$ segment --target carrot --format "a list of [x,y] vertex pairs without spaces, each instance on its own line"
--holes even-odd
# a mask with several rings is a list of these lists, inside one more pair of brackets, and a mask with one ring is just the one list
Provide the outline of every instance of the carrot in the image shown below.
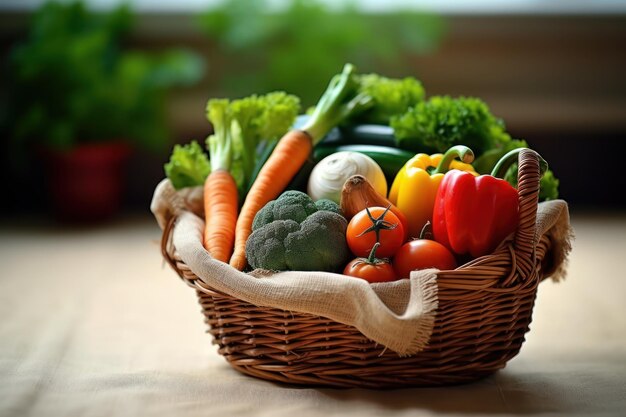
[[313,146],[311,137],[307,132],[300,130],[291,130],[281,138],[270,156],[259,173],[246,197],[236,224],[236,228],[234,252],[230,260],[230,265],[239,270],[243,270],[247,264],[245,253],[246,242],[252,230],[252,223],[257,212],[266,204],[279,196],[303,165],[310,154]]
[[204,185],[204,207],[205,213],[204,246],[212,257],[223,262],[228,262],[232,253],[235,234],[235,228],[237,219],[238,199],[237,185],[231,174],[227,170],[220,169],[212,172],[207,178]]
[[356,114],[370,107],[373,103],[373,97],[358,91],[358,81],[355,75],[354,65],[346,64],[342,72],[332,78],[327,88],[320,98],[314,110],[300,130],[292,130],[286,133],[278,142],[274,150],[261,169],[249,190],[236,223],[234,251],[229,264],[236,269],[243,270],[247,264],[245,253],[246,242],[251,232],[253,220],[257,212],[266,204],[272,200],[276,199],[302,167],[309,156],[314,146],[318,144],[332,128]]

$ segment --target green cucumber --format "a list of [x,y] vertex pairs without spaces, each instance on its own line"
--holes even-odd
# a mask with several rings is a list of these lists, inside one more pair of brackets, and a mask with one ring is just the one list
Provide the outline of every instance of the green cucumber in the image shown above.
[[346,144],[362,144],[383,146],[396,147],[397,145],[393,128],[385,125],[363,124],[359,125],[356,125],[341,127],[340,130],[342,141]]

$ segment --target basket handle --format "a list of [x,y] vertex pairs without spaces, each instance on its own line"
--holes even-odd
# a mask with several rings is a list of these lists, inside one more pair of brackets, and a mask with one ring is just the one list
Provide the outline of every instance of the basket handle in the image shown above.
[[541,166],[543,159],[536,151],[529,149],[524,149],[520,151],[518,158],[518,180],[519,222],[513,243],[516,256],[516,265],[521,277],[528,277],[535,268],[536,258],[537,231],[536,224],[540,180],[541,178]]

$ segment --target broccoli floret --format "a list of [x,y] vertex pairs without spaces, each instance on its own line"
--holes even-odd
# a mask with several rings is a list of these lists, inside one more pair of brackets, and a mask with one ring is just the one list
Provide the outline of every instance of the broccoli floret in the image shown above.
[[174,149],[170,158],[169,162],[164,165],[165,174],[170,180],[175,189],[203,185],[206,178],[209,174],[211,170],[211,165],[209,159],[200,146],[195,140],[185,145],[175,145]]
[[339,205],[333,201],[328,199],[320,199],[315,202],[315,204],[318,210],[324,210],[334,212],[338,214],[343,215]]
[[323,210],[310,215],[300,226],[300,230],[289,234],[284,241],[286,257],[286,265],[289,270],[305,270],[334,271],[345,264],[349,253],[345,236],[347,221],[339,214]]
[[253,231],[276,220],[290,220],[295,221],[299,224],[303,222],[307,217],[317,211],[318,208],[308,195],[302,192],[294,190],[283,192],[278,198],[267,203],[255,216],[252,227]]
[[309,270],[334,271],[344,265],[349,253],[346,242],[345,233],[347,226],[347,220],[338,213],[339,207],[333,202],[321,202],[318,206],[306,194],[298,191],[287,191],[276,200],[270,202],[256,214],[253,224],[253,231],[246,244],[246,257],[251,267],[273,270]]
[[269,224],[256,230],[249,237],[246,244],[246,257],[251,267],[272,270],[284,270],[289,269],[287,266],[287,256],[285,248],[285,241],[289,234],[299,232],[301,225],[297,222],[293,220],[277,220]]
[[391,117],[397,115],[405,113],[408,109],[423,101],[425,96],[425,92],[421,82],[414,78],[408,77],[401,79],[388,78],[377,74],[366,74],[358,77],[359,85],[359,91],[372,97],[374,102],[373,107],[361,114],[357,116],[359,121],[363,123],[384,124],[389,124]]
[[403,115],[392,117],[390,125],[394,130],[398,147],[416,152],[432,149],[442,153],[454,145],[464,145],[470,147],[477,156],[490,149],[498,147],[503,143],[510,141],[510,136],[506,133],[503,122],[499,119],[492,115],[487,105],[481,99],[461,97],[456,99],[448,96],[434,96],[427,101],[419,103]]

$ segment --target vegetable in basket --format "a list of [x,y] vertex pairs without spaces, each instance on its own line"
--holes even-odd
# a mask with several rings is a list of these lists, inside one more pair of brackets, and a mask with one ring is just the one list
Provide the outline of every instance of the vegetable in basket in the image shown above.
[[360,91],[372,97],[374,103],[371,108],[355,116],[358,123],[389,124],[391,118],[395,115],[404,113],[408,108],[416,105],[424,100],[425,92],[423,87],[420,81],[412,77],[406,77],[401,79],[397,79],[385,77],[378,74],[363,74],[358,77]]
[[386,198],[375,190],[369,181],[363,175],[353,175],[345,182],[342,190],[340,202],[340,207],[343,215],[349,220],[357,214],[366,208],[378,206],[383,207],[388,207],[398,218],[403,226],[404,232],[404,240],[408,239],[408,232],[406,216],[394,205]]
[[314,161],[318,162],[330,155],[339,152],[358,152],[366,155],[373,159],[381,168],[385,176],[390,183],[398,172],[404,165],[407,161],[413,157],[414,153],[396,148],[397,147],[376,145],[358,144],[336,145],[323,143],[316,147],[313,154]]
[[425,239],[415,239],[406,243],[398,249],[394,257],[393,262],[394,271],[399,278],[410,278],[410,271],[434,268],[441,270],[452,270],[457,267],[457,263],[453,254],[443,245],[433,240]]
[[390,124],[396,136],[398,147],[417,152],[422,152],[426,149],[431,149],[437,152],[442,152],[455,145],[465,145],[472,149],[477,157],[490,149],[500,148],[506,143],[511,141],[511,137],[505,130],[503,122],[492,114],[486,104],[481,99],[469,97],[452,98],[448,96],[433,96],[428,101],[422,102],[411,108],[404,114],[392,117]]
[[342,151],[329,155],[316,164],[309,177],[307,188],[307,193],[315,200],[325,198],[339,203],[343,187],[346,181],[353,175],[362,175],[368,179],[376,191],[382,195],[387,195],[387,184],[385,176],[380,166],[371,158],[365,154],[358,152],[346,151]]
[[[525,140],[512,140],[509,142],[502,144],[502,147],[492,149],[475,159],[472,164],[477,172],[481,174],[487,174],[491,172],[498,161],[501,158],[508,152],[517,148],[525,148],[529,146]],[[556,200],[559,195],[559,181],[551,170],[547,169],[541,178],[540,183],[539,201]],[[513,163],[503,178],[515,187],[517,187],[518,163]]]
[[[427,222],[432,220],[433,209],[437,192],[446,172],[451,168],[466,171],[476,175],[473,168],[469,163],[473,160],[473,151],[466,146],[456,145],[447,150],[445,154],[437,154],[429,155],[421,153],[416,155],[404,165],[397,175],[392,185],[389,195],[389,199],[406,216],[409,237],[418,237],[422,229]],[[459,157],[461,161],[454,160]]]
[[349,276],[363,279],[371,283],[380,282],[387,282],[396,280],[397,278],[394,270],[388,259],[384,258],[380,259],[376,257],[376,252],[381,243],[377,242],[372,248],[367,258],[361,257],[355,259],[348,263],[344,269],[343,274]]
[[174,148],[169,160],[164,167],[165,173],[171,182],[174,188],[178,190],[186,187],[201,186],[204,184],[206,178],[211,171],[211,165],[209,160],[202,148],[195,140],[189,143],[182,145],[177,144]]
[[320,142],[330,129],[372,105],[372,98],[366,94],[358,93],[358,83],[354,73],[355,67],[347,63],[341,73],[333,77],[327,89],[323,94],[310,117],[304,125],[301,130],[291,130],[281,138],[258,174],[247,194],[237,222],[235,248],[229,264],[237,269],[242,270],[246,267],[246,242],[252,231],[252,225],[255,215],[262,207],[281,193],[304,164],[309,157],[314,146]]
[[[453,170],[445,174],[436,196],[433,214],[433,228],[434,238],[457,255],[470,255],[475,258],[491,253],[505,238],[516,230],[519,222],[518,190],[501,178],[513,162],[517,160],[519,152],[524,148],[519,148],[508,153],[498,162],[491,175],[475,176],[468,172]],[[548,165],[541,159],[542,174]]]
[[349,253],[345,237],[347,222],[339,212],[339,206],[327,200],[315,202],[305,193],[291,190],[283,193],[279,198],[268,203],[258,212],[254,219],[251,233],[246,244],[246,258],[251,267],[272,270],[335,271],[344,265],[347,260]]
[[255,95],[238,100],[214,99],[208,101],[206,110],[208,119],[213,126],[213,134],[206,140],[211,158],[211,172],[204,183],[204,213],[205,217],[204,246],[214,258],[224,262],[229,261],[233,251],[239,201],[252,174],[258,149],[275,140],[288,129],[298,113],[299,101],[297,97],[279,91],[260,96]]
[[432,239],[432,226],[429,221],[423,228],[420,234],[419,238],[411,240],[400,247],[393,258],[393,267],[398,278],[410,278],[410,271],[434,268],[441,270],[454,270],[457,266],[457,262],[454,256],[446,247]]
[[290,129],[297,117],[300,107],[300,102],[299,98],[281,91],[276,91],[263,95],[254,95],[231,101],[229,107],[232,118],[238,123],[238,128],[232,129],[233,151],[233,174],[236,179],[241,197],[246,195],[258,173],[259,165],[263,164],[280,138]]
[[[474,151],[476,158],[473,164],[479,174],[488,174],[500,158],[511,150],[529,146],[525,141],[512,138],[506,131],[503,121],[492,114],[488,106],[481,99],[469,97],[452,98],[448,96],[433,96],[427,101],[420,102],[404,113],[392,117],[390,122],[399,148],[421,152],[425,149],[442,152],[454,145],[466,145]],[[541,178],[539,201],[558,198],[558,180],[550,170]],[[516,169],[512,168],[504,178],[515,186]],[[373,135],[383,141],[389,140],[390,134],[383,132]]]
[[392,257],[400,246],[404,243],[405,239],[404,227],[398,217],[392,212],[389,207],[368,207],[355,215],[349,222],[346,233],[346,238],[350,249],[354,255],[362,257],[367,257],[375,243],[380,243],[378,250],[378,254],[383,257]]
[[207,117],[214,127],[214,132],[206,141],[211,157],[212,171],[205,180],[203,194],[205,221],[205,226],[203,236],[203,244],[212,257],[223,262],[228,262],[232,251],[238,208],[238,193],[236,181],[231,172],[233,157],[233,144],[232,135],[239,127],[238,123],[232,119],[232,115],[229,108],[229,101],[225,99],[216,99],[208,101],[206,111]]
[[[540,189],[538,199],[541,201],[554,200],[558,198],[559,194],[558,190],[559,186],[559,181],[551,170],[547,169],[541,178],[540,183]],[[504,176],[505,181],[506,180],[515,187],[517,187],[518,173],[518,164],[514,163],[509,169]]]

